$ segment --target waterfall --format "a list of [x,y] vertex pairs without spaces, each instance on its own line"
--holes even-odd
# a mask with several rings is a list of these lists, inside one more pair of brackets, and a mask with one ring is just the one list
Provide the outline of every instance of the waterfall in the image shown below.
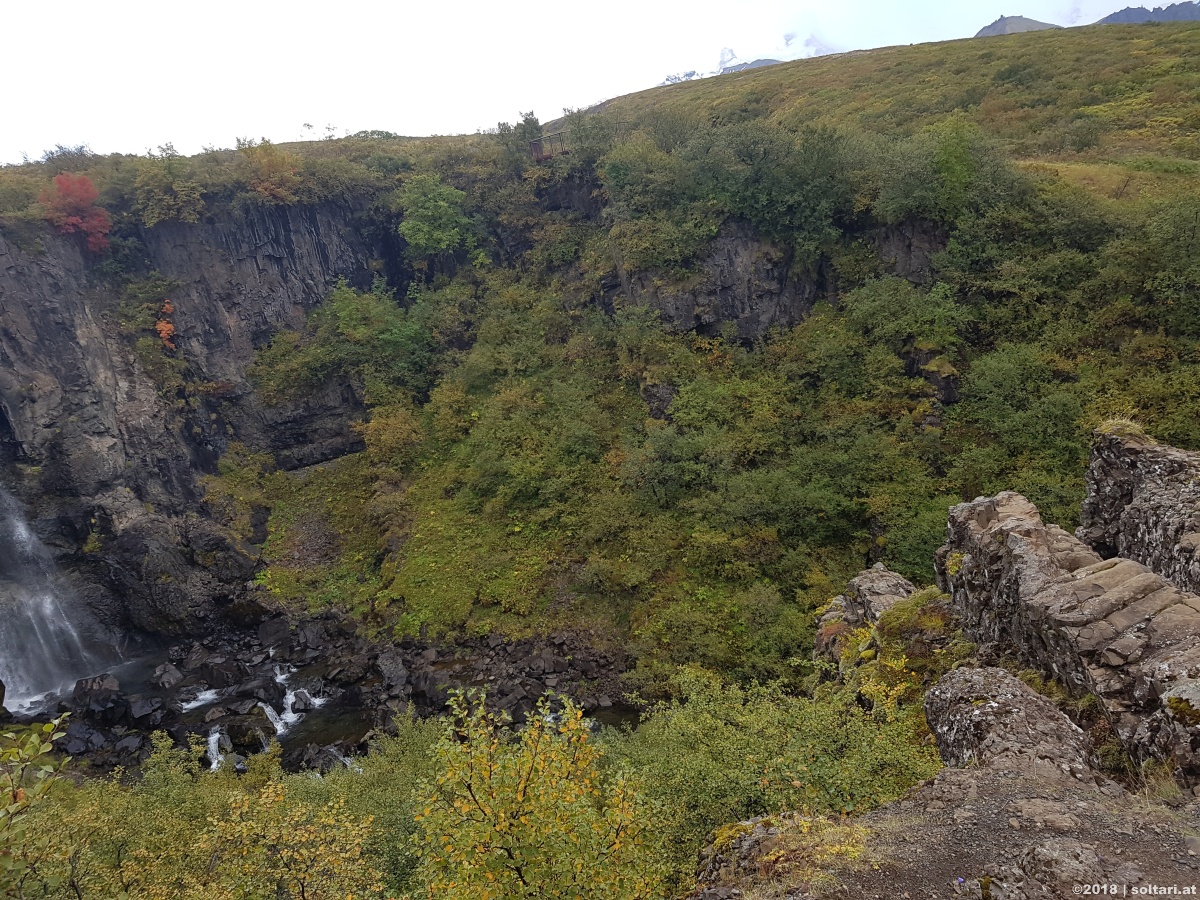
[[210,730],[207,740],[207,750],[206,754],[210,764],[210,771],[218,771],[224,759],[220,749],[222,734],[220,727],[215,727]]
[[[284,696],[282,713],[278,712],[269,704],[262,702],[256,704],[262,709],[274,728],[277,736],[283,735],[304,717],[304,713],[295,709],[297,690],[287,689]],[[294,670],[290,666],[278,665],[274,667],[274,680],[285,688]],[[328,697],[311,697],[307,698],[307,706],[314,709],[319,708],[327,703]]]
[[99,673],[118,657],[114,649],[100,638],[100,628],[88,610],[58,589],[53,561],[47,549],[31,531],[15,498],[0,487],[0,679],[6,687],[6,705],[12,709],[28,708],[45,695],[70,689],[79,678]]
[[279,736],[286,732],[288,726],[284,722],[279,713],[274,710],[269,704],[260,701],[257,705],[261,708],[271,723],[275,731],[277,736]]

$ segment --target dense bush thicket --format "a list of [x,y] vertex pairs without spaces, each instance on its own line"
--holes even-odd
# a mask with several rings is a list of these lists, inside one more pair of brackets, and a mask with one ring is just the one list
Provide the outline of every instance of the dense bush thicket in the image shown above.
[[[574,153],[549,165],[513,170],[507,131],[493,139],[492,155],[416,158],[381,206],[402,211],[411,267],[407,283],[362,293],[340,286],[302,332],[279,334],[252,373],[265,397],[278,402],[336,376],[353,378],[371,404],[365,452],[318,472],[288,477],[255,464],[258,500],[274,510],[264,581],[286,598],[347,605],[382,628],[463,632],[602,622],[635,640],[646,686],[660,685],[677,664],[696,664],[739,678],[803,678],[787,661],[805,654],[812,608],[849,575],[875,559],[927,584],[949,504],[1010,488],[1027,493],[1051,519],[1070,526],[1078,508],[1090,430],[1107,416],[1133,415],[1158,437],[1185,446],[1199,446],[1193,200],[1115,205],[1040,172],[1023,172],[961,115],[902,139],[780,126],[758,121],[715,128],[651,117],[635,129],[577,123]],[[728,222],[744,222],[786,248],[796,279],[814,278],[824,293],[806,321],[748,344],[726,336],[673,333],[618,288],[625,273],[648,273],[663,285],[695,284],[709,240]],[[892,274],[873,241],[893,224],[943,243],[927,271]],[[316,522],[343,536],[339,558],[297,568],[292,543]],[[581,189],[604,201],[604,208],[547,208],[546,198]],[[222,479],[246,479],[232,455],[211,496],[223,497]]]

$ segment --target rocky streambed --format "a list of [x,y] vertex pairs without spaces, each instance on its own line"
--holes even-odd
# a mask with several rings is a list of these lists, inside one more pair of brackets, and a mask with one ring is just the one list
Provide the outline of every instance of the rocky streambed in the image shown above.
[[328,770],[364,750],[372,735],[392,729],[396,718],[412,712],[424,717],[444,712],[453,688],[486,688],[490,704],[522,722],[545,693],[571,696],[595,721],[612,724],[636,720],[637,711],[625,702],[621,676],[631,662],[622,649],[601,647],[592,633],[567,633],[513,640],[496,635],[449,644],[412,639],[389,645],[363,636],[352,621],[331,614],[298,622],[280,616],[266,620],[256,629],[172,645],[79,681],[68,695],[48,698],[17,715],[21,718],[42,717],[57,710],[71,714],[60,749],[100,770],[141,764],[151,753],[153,732],[164,731],[180,746],[199,738],[210,765],[224,759],[235,766],[278,739],[286,768]]

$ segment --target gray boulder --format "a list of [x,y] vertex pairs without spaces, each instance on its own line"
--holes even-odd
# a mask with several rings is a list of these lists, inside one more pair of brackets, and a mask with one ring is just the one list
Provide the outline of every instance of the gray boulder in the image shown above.
[[1053,704],[1004,670],[997,668],[959,668],[948,673],[927,692],[924,705],[929,726],[936,739],[941,757],[947,765],[960,768],[969,764],[1010,764],[1023,768],[1028,766],[1080,779],[1092,776],[1092,768],[1086,735]]
[[902,576],[886,569],[881,562],[861,572],[848,582],[845,592],[833,599],[819,621],[814,648],[814,658],[838,661],[845,638],[852,630],[875,624],[881,615],[898,603],[916,592],[915,586]]

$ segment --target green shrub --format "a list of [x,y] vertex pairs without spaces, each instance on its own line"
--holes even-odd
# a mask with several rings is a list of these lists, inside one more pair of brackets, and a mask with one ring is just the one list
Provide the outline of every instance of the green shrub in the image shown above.
[[342,281],[331,293],[329,299],[311,314],[304,332],[284,331],[277,335],[270,346],[260,353],[251,373],[267,402],[277,402],[312,391],[336,376],[350,377],[362,391],[374,390],[384,400],[389,390],[399,389],[420,395],[431,387],[433,342],[428,330],[404,309],[380,282],[369,292],[359,292]]
[[900,796],[917,781],[931,776],[940,766],[936,752],[921,742],[923,715],[917,708],[888,723],[876,723],[846,694],[820,702],[786,694],[776,686],[732,687],[697,673],[682,673],[675,682],[680,698],[652,709],[635,733],[606,733],[614,763],[626,767],[641,779],[650,798],[662,806],[662,829],[669,835],[671,860],[680,881],[690,876],[697,846],[702,846],[718,826],[756,816],[791,810],[819,813],[862,812]]
[[662,824],[628,776],[599,770],[602,753],[580,711],[567,700],[558,714],[543,700],[526,726],[515,734],[508,730],[506,717],[487,713],[482,700],[459,695],[451,699],[452,721],[434,750],[438,774],[422,791],[424,805],[417,817],[422,896],[476,900],[557,896],[601,896],[618,900],[651,900],[662,896],[660,866],[651,840]]
[[433,175],[419,174],[407,179],[397,195],[396,203],[405,216],[399,227],[399,234],[407,241],[406,253],[413,262],[422,262],[430,257],[473,248],[474,242],[472,225],[464,210],[465,194]]

